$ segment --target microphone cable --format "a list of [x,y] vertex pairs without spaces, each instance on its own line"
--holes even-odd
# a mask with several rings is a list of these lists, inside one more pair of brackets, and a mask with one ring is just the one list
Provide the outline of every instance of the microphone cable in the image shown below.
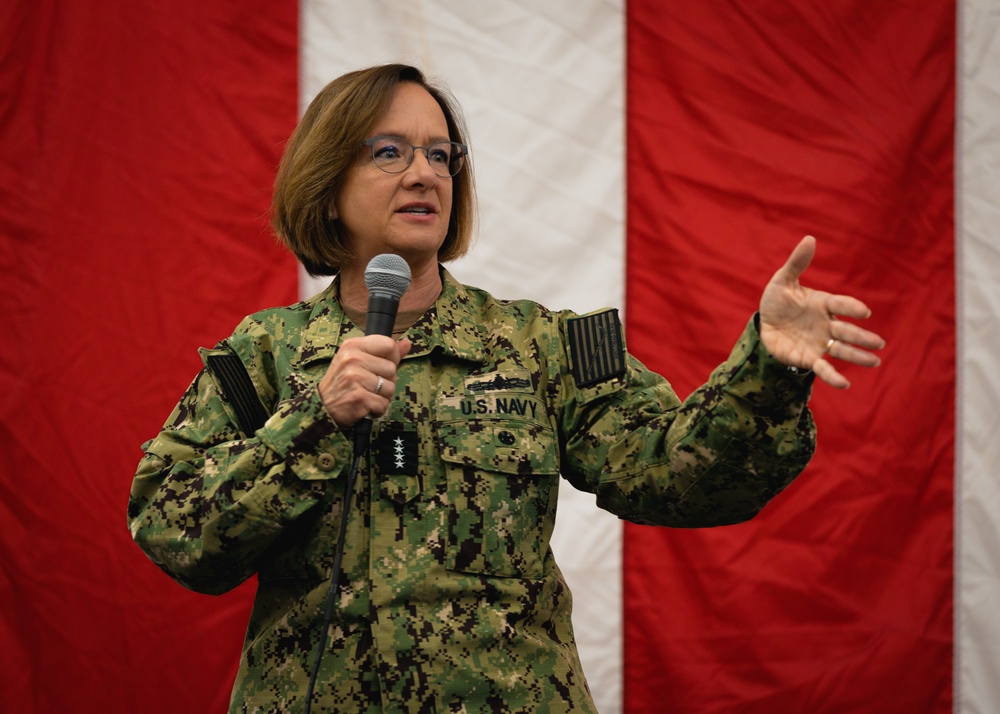
[[326,600],[323,624],[307,688],[304,714],[310,714],[313,696],[333,617],[334,605],[339,588],[342,571],[342,562],[345,549],[347,525],[359,464],[362,456],[367,451],[371,419],[366,419],[369,425],[367,429],[355,429],[354,438],[352,463],[344,485],[343,506],[331,578],[331,586]]
[[[401,256],[388,253],[375,256],[367,265],[364,275],[365,284],[369,292],[368,313],[365,328],[365,335],[376,334],[391,336],[401,298],[411,283],[411,272],[408,264]],[[339,588],[346,537],[346,529],[360,459],[368,450],[372,425],[372,418],[368,415],[354,425],[352,464],[344,485],[343,511],[340,524],[330,589],[326,603],[323,625],[319,645],[308,683],[305,708],[305,714],[310,714],[313,695],[332,620],[334,605]]]

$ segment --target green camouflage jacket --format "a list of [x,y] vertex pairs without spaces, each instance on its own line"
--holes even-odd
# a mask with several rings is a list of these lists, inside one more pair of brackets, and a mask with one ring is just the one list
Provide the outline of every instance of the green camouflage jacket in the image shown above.
[[[443,270],[444,287],[435,305],[407,333],[414,347],[400,365],[396,394],[387,415],[376,422],[348,512],[344,573],[312,710],[372,712],[594,712],[571,628],[571,596],[550,551],[559,476],[596,496],[599,506],[635,523],[690,527],[730,524],[751,518],[805,467],[814,449],[814,425],[806,405],[812,378],[795,375],[766,354],[752,319],[731,355],[691,397],[681,403],[667,382],[626,353],[616,311],[585,315],[549,311],[530,301],[498,301],[481,290],[461,285]],[[340,520],[345,512],[341,488],[351,461],[351,434],[340,431],[324,411],[316,387],[343,339],[361,334],[339,307],[336,281],[322,295],[290,307],[266,310],[247,318],[228,339],[202,357],[235,352],[248,370],[268,420],[256,433],[245,435],[212,370],[199,373],[156,438],[145,444],[127,512],[133,538],[157,565],[186,587],[204,593],[224,593],[256,573],[259,583],[231,705],[233,712],[300,711],[320,634]]]

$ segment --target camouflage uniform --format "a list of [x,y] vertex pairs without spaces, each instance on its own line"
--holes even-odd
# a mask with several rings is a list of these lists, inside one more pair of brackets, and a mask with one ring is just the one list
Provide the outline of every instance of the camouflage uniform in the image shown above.
[[[388,414],[375,424],[370,455],[362,463],[348,521],[342,583],[313,705],[315,711],[404,712],[594,712],[570,623],[571,597],[549,548],[560,474],[580,489],[596,493],[599,506],[633,522],[688,527],[729,524],[750,518],[806,466],[814,446],[814,427],[806,405],[811,379],[793,374],[766,354],[752,320],[727,361],[683,404],[667,383],[626,353],[614,311],[585,316],[548,311],[533,302],[502,302],[443,273],[443,292],[433,307],[406,332],[414,347],[400,365],[397,390]],[[145,445],[128,506],[133,538],[168,575],[197,592],[223,593],[256,573],[259,583],[231,705],[234,712],[301,711],[323,618],[352,447],[350,435],[339,430],[325,412],[315,387],[343,339],[363,334],[340,309],[336,281],[323,295],[290,307],[263,311],[244,320],[233,335],[203,357],[231,350],[244,362],[270,419],[249,438],[242,433],[213,373],[201,371],[157,437]],[[605,344],[569,344],[597,321]]]

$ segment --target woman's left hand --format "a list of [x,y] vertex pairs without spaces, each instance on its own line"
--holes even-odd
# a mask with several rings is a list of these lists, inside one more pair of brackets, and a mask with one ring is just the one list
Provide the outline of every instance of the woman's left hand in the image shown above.
[[831,364],[831,358],[867,367],[879,366],[880,360],[871,350],[881,349],[886,344],[880,336],[852,323],[838,320],[838,316],[865,320],[872,313],[864,303],[853,297],[814,290],[800,285],[799,278],[809,265],[815,253],[816,240],[808,235],[794,249],[785,264],[773,276],[763,292],[760,304],[760,334],[763,344],[773,357],[784,364],[803,369],[811,369],[820,379],[836,388],[846,389],[851,383]]

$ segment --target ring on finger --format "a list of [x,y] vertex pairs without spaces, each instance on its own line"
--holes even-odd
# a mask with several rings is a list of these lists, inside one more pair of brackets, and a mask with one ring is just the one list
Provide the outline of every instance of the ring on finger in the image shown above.
[[381,392],[384,382],[384,378],[380,375],[378,377],[376,385],[373,392],[377,395]]
[[837,341],[835,338],[830,338],[827,342],[822,354],[826,354],[830,352],[833,346]]

